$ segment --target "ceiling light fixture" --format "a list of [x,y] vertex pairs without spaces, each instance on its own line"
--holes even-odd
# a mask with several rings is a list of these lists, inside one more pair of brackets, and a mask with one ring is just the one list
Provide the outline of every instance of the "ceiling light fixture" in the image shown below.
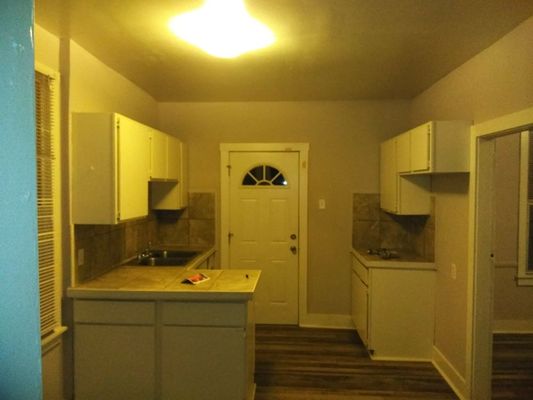
[[173,33],[180,38],[216,57],[227,58],[234,58],[244,53],[269,46],[275,41],[275,35],[268,27],[248,14],[243,0],[205,0],[204,5],[197,9],[174,17],[169,21],[169,26]]

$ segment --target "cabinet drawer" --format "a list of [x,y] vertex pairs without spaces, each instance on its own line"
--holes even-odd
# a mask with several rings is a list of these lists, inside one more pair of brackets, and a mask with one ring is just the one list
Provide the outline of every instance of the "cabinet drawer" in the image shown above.
[[155,324],[155,303],[151,302],[129,301],[76,300],[74,303],[74,321],[77,323],[101,323],[121,325],[126,324],[138,325],[145,324]]
[[363,265],[355,256],[352,256],[352,270],[356,273],[366,286],[368,286],[368,280],[369,272],[368,268]]
[[231,326],[246,327],[246,318],[247,312],[245,303],[217,303],[213,302],[197,303],[175,302],[166,302],[162,304],[162,324],[167,325],[196,326]]

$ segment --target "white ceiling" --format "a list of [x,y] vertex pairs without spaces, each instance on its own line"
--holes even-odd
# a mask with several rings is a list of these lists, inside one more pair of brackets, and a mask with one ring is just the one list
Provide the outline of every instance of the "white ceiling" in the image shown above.
[[213,58],[175,38],[167,28],[167,22],[174,14],[200,6],[202,0],[35,0],[37,23],[57,36],[70,38],[149,93],[158,101],[342,100],[411,98],[490,45],[533,14],[533,0],[246,0],[250,13],[270,26],[277,34],[278,42],[270,48],[231,60]]

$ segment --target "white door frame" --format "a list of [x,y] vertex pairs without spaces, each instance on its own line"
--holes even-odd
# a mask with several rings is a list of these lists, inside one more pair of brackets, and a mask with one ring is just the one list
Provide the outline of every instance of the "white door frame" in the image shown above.
[[493,217],[492,210],[492,165],[494,158],[494,139],[496,137],[529,129],[533,126],[533,107],[485,122],[477,124],[472,127],[471,143],[471,168],[469,208],[469,246],[467,299],[468,303],[467,318],[467,349],[466,390],[465,397],[474,400],[482,400],[491,398],[492,359],[493,277],[492,236]]
[[299,231],[298,272],[298,320],[301,321],[307,314],[307,281],[308,259],[308,161],[309,143],[220,143],[220,150],[221,212],[220,261],[222,268],[226,268],[229,264],[229,244],[228,240],[229,228],[229,176],[228,169],[230,152],[299,152],[299,202],[298,206],[299,212]]

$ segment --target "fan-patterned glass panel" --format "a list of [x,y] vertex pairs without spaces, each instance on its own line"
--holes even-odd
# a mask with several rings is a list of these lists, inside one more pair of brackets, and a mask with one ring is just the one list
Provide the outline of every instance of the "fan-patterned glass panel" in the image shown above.
[[274,167],[269,165],[258,165],[250,169],[245,175],[242,180],[242,186],[270,186],[283,187],[288,185],[288,183],[281,171]]

